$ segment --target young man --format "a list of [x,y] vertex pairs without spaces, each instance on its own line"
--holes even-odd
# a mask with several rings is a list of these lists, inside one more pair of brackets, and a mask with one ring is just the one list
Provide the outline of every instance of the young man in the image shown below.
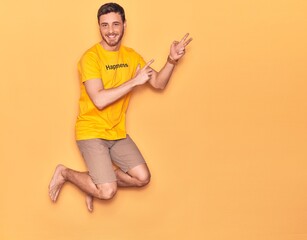
[[80,61],[78,67],[82,82],[81,87],[81,95],[79,103],[80,111],[76,125],[76,134],[77,144],[88,168],[89,172],[78,172],[61,165],[57,166],[49,186],[49,195],[52,201],[56,201],[64,183],[69,181],[87,194],[86,203],[89,211],[93,211],[93,197],[104,200],[111,199],[115,194],[118,187],[142,187],[150,182],[150,173],[145,161],[137,147],[126,132],[125,123],[126,112],[132,90],[136,87],[148,83],[158,89],[164,89],[167,84],[178,61],[185,53],[185,48],[192,39],[188,39],[188,34],[179,42],[175,41],[171,44],[170,53],[164,66],[158,73],[151,68],[152,60],[146,63],[141,56],[132,49],[121,45],[123,35],[126,28],[126,23],[124,9],[116,3],[108,3],[101,6],[97,14],[102,41],[85,52]]

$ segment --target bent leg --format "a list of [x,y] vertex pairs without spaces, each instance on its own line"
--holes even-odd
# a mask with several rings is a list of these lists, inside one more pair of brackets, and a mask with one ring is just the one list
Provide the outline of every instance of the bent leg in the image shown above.
[[118,184],[121,187],[139,187],[144,186],[149,183],[150,179],[150,173],[146,163],[141,153],[138,148],[128,134],[127,137],[116,142],[110,151],[112,160],[120,169],[115,170],[116,175]]
[[93,194],[88,192],[86,198],[86,205],[91,212],[93,208],[93,197],[96,197],[100,199],[108,199],[112,198],[116,191],[117,184],[116,183],[116,177],[113,169],[109,150],[112,145],[115,141],[109,141],[101,139],[90,139],[88,140],[83,140],[77,141],[77,144],[84,160],[87,166],[91,180],[95,183],[97,187],[100,191],[99,196]]
[[[135,167],[128,171],[128,173],[123,172],[121,169],[114,169],[117,179],[117,185],[120,187],[142,187],[146,185],[150,182],[150,176],[151,176],[148,168],[146,164],[142,164],[140,165]],[[87,207],[89,211],[93,211],[93,196],[87,193],[86,200]]]
[[112,198],[115,194],[117,190],[117,186],[116,182],[105,183],[101,184],[94,184],[91,178],[87,172],[78,172],[68,168],[64,171],[63,175],[67,180],[75,185],[81,190],[86,193],[92,195],[92,196],[103,200],[107,200]]
[[[112,198],[116,194],[117,188],[117,183],[113,182],[100,184],[95,185],[90,177],[87,172],[78,172],[74,170],[67,168],[62,165],[58,165],[53,176],[49,186],[49,196],[54,203],[57,199],[61,189],[65,182],[71,182],[81,190],[85,192],[86,194],[103,200],[107,200]],[[87,203],[89,210],[92,211],[92,201],[88,201],[90,199],[87,199]]]

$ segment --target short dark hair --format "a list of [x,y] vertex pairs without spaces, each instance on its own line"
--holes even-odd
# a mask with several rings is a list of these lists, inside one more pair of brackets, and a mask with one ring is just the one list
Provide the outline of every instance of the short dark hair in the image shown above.
[[121,17],[123,22],[125,22],[125,12],[123,8],[119,4],[110,2],[112,3],[107,3],[102,5],[99,9],[97,15],[98,22],[101,15],[104,15],[112,12],[120,14]]

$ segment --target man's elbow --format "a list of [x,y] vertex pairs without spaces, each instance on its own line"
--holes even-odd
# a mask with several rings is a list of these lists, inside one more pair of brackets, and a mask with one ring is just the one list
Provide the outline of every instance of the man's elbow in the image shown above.
[[154,88],[158,90],[164,90],[166,86],[167,85],[163,84],[155,83],[156,84],[151,84],[153,88]]
[[156,88],[159,90],[164,90],[166,86],[167,85],[160,85]]
[[95,107],[99,110],[103,110],[106,106],[106,104],[102,101],[97,99],[93,99],[93,103]]

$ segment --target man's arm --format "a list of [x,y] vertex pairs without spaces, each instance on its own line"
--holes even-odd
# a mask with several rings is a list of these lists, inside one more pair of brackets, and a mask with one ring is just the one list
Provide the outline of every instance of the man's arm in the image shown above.
[[157,72],[153,70],[153,73],[149,82],[154,88],[160,89],[164,89],[169,81],[170,78],[176,65],[180,58],[182,58],[185,53],[185,48],[192,40],[192,38],[187,39],[189,35],[190,34],[186,34],[181,40],[180,42],[176,41],[173,42],[170,49],[170,53],[168,57],[167,61],[163,68],[158,72]]
[[115,88],[108,89],[104,89],[104,87],[101,79],[93,79],[85,81],[84,83],[87,93],[94,104],[99,110],[101,110],[108,106],[122,97],[131,91],[135,87],[143,84],[147,82],[151,78],[153,71],[150,66],[154,60],[151,60],[141,69],[138,68],[135,77],[123,84]]

